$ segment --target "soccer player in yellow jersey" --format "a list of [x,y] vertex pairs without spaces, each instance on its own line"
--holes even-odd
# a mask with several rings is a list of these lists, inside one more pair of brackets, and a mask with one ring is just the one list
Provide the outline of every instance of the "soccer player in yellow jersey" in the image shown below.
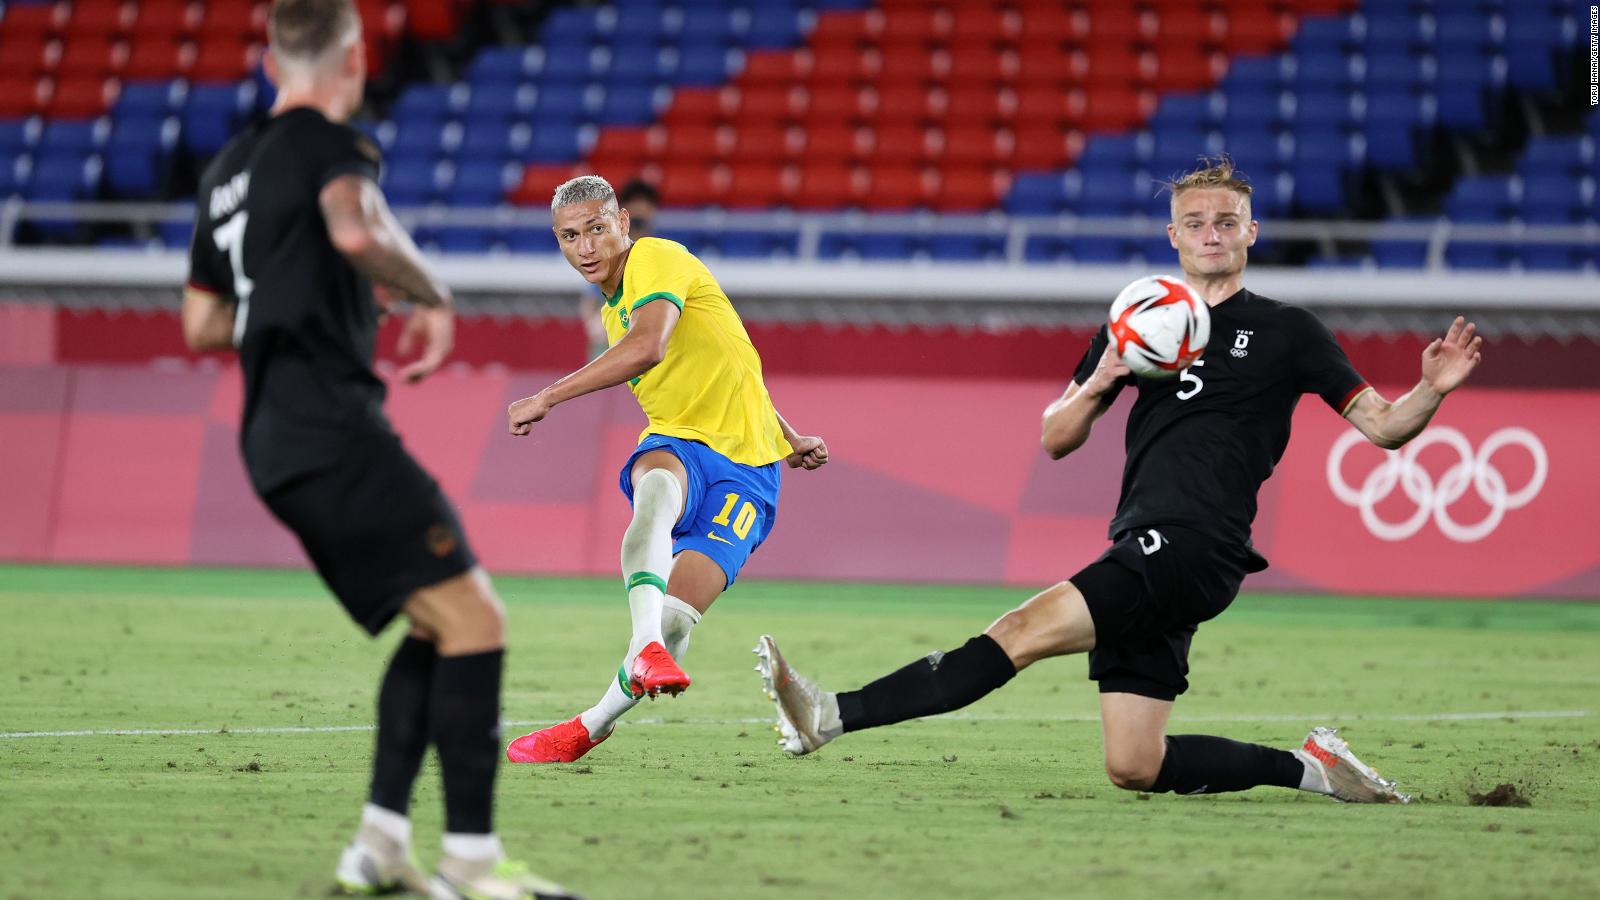
[[622,540],[621,559],[632,620],[632,637],[623,663],[598,704],[571,720],[518,738],[506,750],[512,762],[573,762],[611,735],[616,720],[646,695],[677,695],[691,682],[678,665],[691,630],[773,528],[780,483],[779,464],[814,470],[827,462],[828,450],[820,437],[799,435],[776,411],[762,379],[760,359],[729,299],[704,265],[681,244],[658,238],[630,239],[630,217],[605,179],[589,174],[558,186],[551,204],[554,230],[566,260],[606,296],[601,311],[610,346],[601,356],[534,395],[510,404],[510,433],[525,436],[562,401],[627,382],[649,420],[639,444],[620,472],[621,489],[633,504],[633,516]]

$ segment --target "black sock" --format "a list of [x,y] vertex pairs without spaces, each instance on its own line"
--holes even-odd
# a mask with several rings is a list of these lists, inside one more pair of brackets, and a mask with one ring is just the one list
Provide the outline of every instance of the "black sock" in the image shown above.
[[1166,736],[1166,755],[1157,777],[1149,790],[1154,793],[1205,794],[1239,791],[1263,785],[1299,788],[1305,766],[1288,751],[1206,735]]
[[447,833],[486,834],[492,832],[492,805],[495,776],[501,753],[499,723],[503,649],[461,656],[440,656],[435,664],[430,711],[430,733],[440,759],[445,797]]
[[434,666],[437,654],[433,643],[408,636],[400,644],[383,679],[378,696],[378,719],[370,802],[403,815],[407,814],[413,786],[429,741],[428,714]]
[[845,732],[887,725],[906,720],[956,710],[976,701],[1009,681],[1016,673],[1016,668],[998,644],[987,635],[978,635],[958,649],[945,653],[935,653],[914,662],[853,692],[844,692],[837,695],[841,720]]

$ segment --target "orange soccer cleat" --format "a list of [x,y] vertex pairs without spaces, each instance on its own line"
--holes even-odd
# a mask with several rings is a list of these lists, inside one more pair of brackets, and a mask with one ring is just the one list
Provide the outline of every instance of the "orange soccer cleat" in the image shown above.
[[596,746],[611,736],[611,730],[597,739],[592,740],[580,717],[536,731],[518,738],[511,742],[506,749],[506,758],[514,763],[570,763],[579,759]]
[[635,657],[630,667],[627,687],[634,696],[639,697],[647,695],[653,698],[659,694],[676,695],[687,689],[691,683],[691,679],[679,666],[661,643],[653,641],[644,646]]

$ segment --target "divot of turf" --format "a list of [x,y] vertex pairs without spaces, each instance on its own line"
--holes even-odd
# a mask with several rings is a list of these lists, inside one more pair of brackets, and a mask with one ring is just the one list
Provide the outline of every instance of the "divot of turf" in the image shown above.
[[1467,795],[1470,803],[1475,806],[1498,807],[1531,807],[1531,800],[1525,792],[1512,783],[1507,782],[1499,784],[1489,791],[1481,793],[1469,791]]

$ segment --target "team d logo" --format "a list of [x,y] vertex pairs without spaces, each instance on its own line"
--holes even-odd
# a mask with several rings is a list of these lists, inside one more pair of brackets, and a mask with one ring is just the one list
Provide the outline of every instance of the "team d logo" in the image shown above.
[[[1358,510],[1362,522],[1373,536],[1385,541],[1403,541],[1420,533],[1430,520],[1445,537],[1460,543],[1478,542],[1493,533],[1509,512],[1528,505],[1542,490],[1549,472],[1548,453],[1538,436],[1526,428],[1511,426],[1494,431],[1476,449],[1461,432],[1446,425],[1429,428],[1399,450],[1386,452],[1382,461],[1353,483],[1345,477],[1344,462],[1351,449],[1366,442],[1359,432],[1347,431],[1334,442],[1325,465],[1328,485],[1337,500]],[[1418,458],[1426,448],[1438,444],[1450,452],[1442,466],[1436,461],[1427,466]],[[1509,476],[1498,466],[1508,466],[1515,475]],[[1507,484],[1514,476],[1520,484]]]
[[1237,329],[1233,344],[1229,352],[1236,358],[1242,358],[1248,355],[1249,338],[1254,334],[1252,330]]

